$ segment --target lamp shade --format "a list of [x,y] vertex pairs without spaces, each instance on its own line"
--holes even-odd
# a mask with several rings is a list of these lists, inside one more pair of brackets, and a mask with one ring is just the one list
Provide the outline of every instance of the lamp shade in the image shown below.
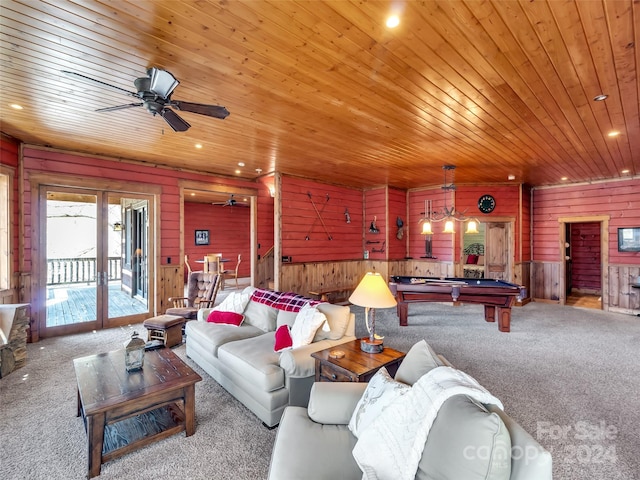
[[420,232],[424,235],[428,235],[432,234],[431,222],[427,221],[425,221],[422,226],[422,232]]
[[477,224],[475,220],[469,220],[467,226],[466,232],[464,233],[471,234],[478,234],[479,232],[477,228]]
[[445,222],[445,226],[443,232],[446,233],[455,233],[454,228],[454,224],[452,220],[448,220]]
[[371,272],[367,272],[354,291],[349,298],[350,303],[363,307],[376,308],[389,308],[397,305],[396,300],[389,289],[387,284],[383,278],[379,273]]

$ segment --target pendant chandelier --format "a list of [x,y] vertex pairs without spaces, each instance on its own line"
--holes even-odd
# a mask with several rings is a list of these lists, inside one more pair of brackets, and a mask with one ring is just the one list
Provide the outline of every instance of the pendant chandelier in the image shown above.
[[447,180],[447,172],[452,171],[457,167],[450,165],[443,165],[444,174],[444,183],[441,188],[444,192],[444,207],[439,211],[434,211],[432,205],[432,200],[425,200],[425,209],[424,216],[421,220],[422,226],[422,235],[431,235],[433,232],[431,224],[445,221],[443,233],[455,233],[454,222],[467,222],[467,226],[466,233],[472,234],[479,233],[477,229],[478,221],[474,218],[465,216],[465,212],[459,212],[452,205],[451,209],[447,207],[447,192],[456,190],[456,186],[452,183],[448,185]]

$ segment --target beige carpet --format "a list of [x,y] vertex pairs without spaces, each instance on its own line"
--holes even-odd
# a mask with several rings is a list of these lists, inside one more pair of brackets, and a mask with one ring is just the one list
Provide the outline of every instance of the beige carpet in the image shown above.
[[[481,306],[467,305],[458,307],[442,304],[410,305],[408,327],[399,327],[394,309],[377,311],[377,328],[389,346],[405,351],[422,337],[454,364],[471,374],[503,402],[507,412],[554,454],[554,478],[562,480],[606,479],[611,480],[640,479],[640,417],[640,321],[637,317],[594,310],[533,303],[514,310],[512,333],[499,333],[496,325],[484,322]],[[86,434],[81,420],[75,416],[76,396],[72,358],[117,348],[130,336],[130,329],[114,329],[106,331],[49,339],[28,346],[28,365],[0,380],[0,479],[81,479],[86,477]],[[202,479],[266,479],[272,446],[277,430],[270,430],[190,360],[185,360],[205,379],[196,385],[196,433],[188,438],[178,434],[103,465],[101,479],[156,479],[161,478]],[[362,336],[363,310],[352,306],[357,315],[358,331]],[[183,346],[173,350],[184,359]]]

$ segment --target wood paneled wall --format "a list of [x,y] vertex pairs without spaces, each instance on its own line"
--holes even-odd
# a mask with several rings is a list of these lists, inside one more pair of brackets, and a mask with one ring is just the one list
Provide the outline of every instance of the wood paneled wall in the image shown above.
[[[33,272],[32,254],[37,246],[37,242],[32,242],[32,224],[38,222],[38,218],[31,218],[31,175],[77,178],[84,178],[91,184],[102,181],[115,187],[124,183],[135,183],[139,188],[148,184],[148,191],[156,194],[160,212],[156,226],[156,266],[155,311],[159,313],[166,309],[166,299],[170,296],[182,295],[184,282],[182,259],[180,253],[182,235],[180,213],[180,196],[181,182],[188,181],[193,185],[200,184],[209,186],[213,184],[222,184],[234,187],[255,189],[255,184],[250,182],[204,175],[198,173],[158,168],[142,164],[95,157],[78,155],[71,153],[32,147],[23,147],[23,160],[24,176],[21,183],[24,189],[23,201],[18,207],[21,213],[20,221],[25,227],[21,233],[23,244],[19,255],[23,260],[19,271],[20,275]],[[30,288],[20,300],[31,304],[33,317],[38,318],[42,302],[33,296],[37,293]],[[172,263],[168,265],[167,258],[172,257]],[[38,280],[29,276],[32,282]]]
[[[189,256],[191,268],[195,270],[201,270],[202,265],[195,263],[196,260],[202,260],[206,254],[215,253],[222,253],[223,258],[230,260],[223,266],[228,269],[235,269],[238,254],[242,255],[243,261],[240,266],[239,276],[246,277],[250,275],[251,232],[250,211],[249,207],[212,205],[204,203],[196,203],[184,202],[184,223],[185,241],[184,252]],[[201,229],[209,230],[210,245],[195,245],[195,230]]]
[[564,300],[564,249],[561,244],[560,222],[569,218],[572,224],[597,221],[599,217],[605,219],[606,228],[602,236],[602,246],[605,250],[600,252],[605,263],[601,266],[602,278],[603,306],[604,310],[620,308],[619,305],[628,305],[633,292],[625,284],[629,276],[625,269],[640,267],[640,252],[617,252],[617,229],[621,227],[640,226],[640,178],[633,179],[533,189],[532,214],[532,229],[533,260],[531,276],[532,280],[532,296],[536,299],[558,302]]
[[631,284],[640,284],[640,266],[622,265],[617,265],[608,267],[609,294],[607,299],[603,299],[608,305],[610,311],[635,314],[640,313],[640,289],[631,287]]
[[0,138],[0,167],[3,173],[7,174],[10,180],[9,203],[9,213],[10,217],[9,228],[9,263],[10,267],[9,278],[9,290],[0,290],[0,303],[6,304],[19,302],[18,286],[19,258],[20,232],[18,200],[20,196],[19,188],[20,184],[19,165],[19,143],[3,135]]
[[280,290],[295,292],[304,295],[308,295],[309,291],[325,288],[354,288],[359,282],[367,271],[372,271],[374,263],[363,260],[353,260],[349,261],[338,261],[283,264],[281,274]]
[[600,293],[602,286],[601,246],[600,223],[591,222],[593,223],[574,223],[570,224],[570,237],[569,242],[572,262],[571,281],[572,288],[584,292],[589,292]]
[[560,270],[561,266],[559,262],[540,262],[532,261],[531,279],[531,297],[536,300],[547,300],[555,302],[559,302],[561,297],[561,290],[565,286],[560,284]]
[[[282,223],[282,256],[290,257],[294,263],[301,263],[358,259],[362,257],[363,239],[363,196],[361,190],[346,188],[283,175],[281,185]],[[345,208],[349,211],[351,222],[346,222]]]
[[365,243],[364,248],[368,253],[368,258],[372,260],[386,260],[388,252],[389,238],[388,200],[386,186],[364,191],[364,233]]
[[[408,234],[411,224],[407,215],[407,192],[403,190],[388,188],[388,215],[390,227],[387,258],[390,260],[396,260],[403,259],[407,256]],[[398,230],[397,221],[399,217],[402,221],[403,225],[402,230],[402,238],[398,238]]]

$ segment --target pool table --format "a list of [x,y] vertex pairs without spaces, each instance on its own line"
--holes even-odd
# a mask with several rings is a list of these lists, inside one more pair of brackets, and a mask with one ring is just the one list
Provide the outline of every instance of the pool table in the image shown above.
[[452,278],[392,276],[388,284],[397,301],[397,311],[400,326],[408,326],[408,304],[416,302],[456,302],[480,304],[484,305],[485,320],[489,322],[495,322],[497,317],[499,332],[510,332],[511,308],[515,301],[522,301],[526,296],[526,287],[500,280],[490,279]]

